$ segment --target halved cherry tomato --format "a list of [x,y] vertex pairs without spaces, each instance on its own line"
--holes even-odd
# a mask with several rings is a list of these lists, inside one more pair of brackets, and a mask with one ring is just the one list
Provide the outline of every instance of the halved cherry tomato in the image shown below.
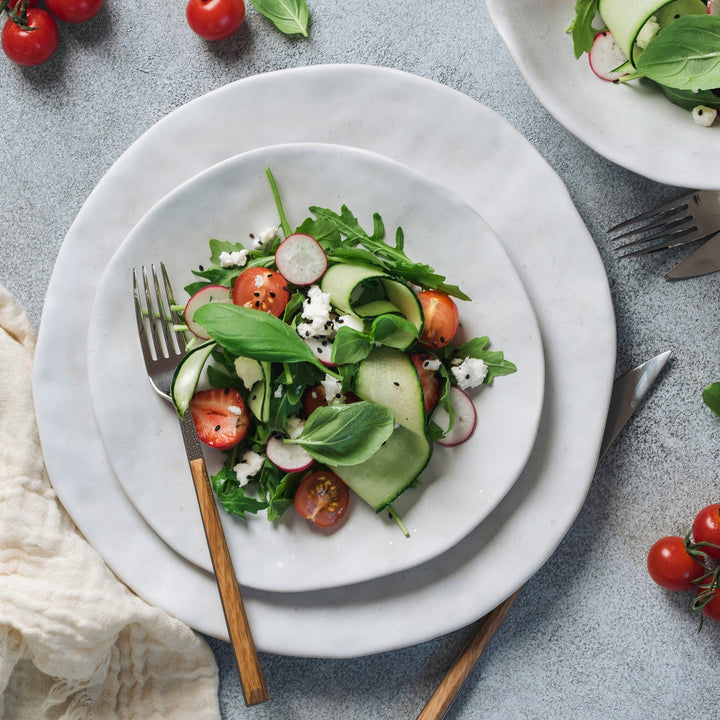
[[426,363],[432,359],[428,354],[411,354],[410,358],[417,371],[421,384],[423,395],[424,409],[426,413],[430,412],[436,405],[440,395],[440,382],[435,372],[427,367]]
[[678,536],[669,536],[659,539],[651,548],[647,557],[647,565],[650,576],[660,586],[672,591],[685,591],[698,587],[693,581],[697,580],[706,572],[706,568],[688,553],[683,538]]
[[[312,412],[318,408],[328,404],[326,397],[325,388],[321,383],[311,387],[304,393],[302,401],[303,406],[306,416],[310,416]],[[350,390],[344,394],[344,402],[347,404],[357,402],[361,399]]]
[[245,6],[243,0],[189,0],[186,9],[186,19],[191,29],[198,35],[204,39],[212,41],[221,40],[227,38],[239,29],[243,22],[245,14]]
[[229,388],[198,391],[194,394],[189,406],[199,439],[204,443],[217,449],[224,450],[234,447],[245,438],[250,422],[250,416],[242,396],[237,390]]
[[10,60],[24,66],[36,66],[45,62],[53,55],[57,48],[59,40],[59,32],[54,18],[46,10],[30,7],[27,11],[27,26],[32,29],[24,30],[10,18],[6,22],[2,30],[0,41],[3,50]]
[[276,272],[263,267],[252,267],[245,270],[237,277],[232,290],[232,300],[234,304],[267,312],[280,318],[290,298],[287,282],[283,276]]
[[720,503],[716,503],[705,507],[695,517],[692,528],[693,539],[695,543],[710,543],[714,546],[703,546],[698,549],[716,559],[720,559]]
[[459,315],[457,307],[451,297],[441,291],[429,290],[419,293],[418,297],[421,303],[424,315],[424,323],[420,339],[420,343],[430,347],[437,348],[443,347],[452,341],[458,329],[459,323]]
[[296,491],[294,503],[297,513],[320,527],[326,528],[335,525],[346,513],[349,503],[349,489],[342,479],[333,472],[328,470],[322,470],[310,474],[303,479]]
[[47,8],[56,18],[64,22],[71,23],[79,23],[87,21],[96,15],[102,6],[104,0],[45,0]]

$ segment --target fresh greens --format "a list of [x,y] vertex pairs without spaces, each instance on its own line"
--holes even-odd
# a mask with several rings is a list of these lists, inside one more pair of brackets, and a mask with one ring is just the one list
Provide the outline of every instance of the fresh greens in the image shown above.
[[715,414],[720,415],[720,382],[716,382],[709,385],[703,390],[702,397],[704,402]]
[[598,7],[598,0],[577,0],[575,6],[575,17],[567,30],[572,36],[575,58],[577,59],[585,53],[589,52],[592,47],[595,36],[599,30],[593,26]]
[[289,35],[298,34],[307,37],[308,17],[308,9],[306,0],[250,0],[250,4],[261,14],[268,19],[282,32]]

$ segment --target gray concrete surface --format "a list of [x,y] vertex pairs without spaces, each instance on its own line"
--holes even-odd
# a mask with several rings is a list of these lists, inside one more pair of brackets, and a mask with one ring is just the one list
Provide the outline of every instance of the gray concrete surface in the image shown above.
[[[669,347],[675,354],[660,383],[599,466],[586,502],[564,542],[525,588],[447,717],[453,720],[548,718],[690,719],[719,717],[720,626],[709,621],[698,634],[696,617],[688,615],[689,597],[668,594],[652,584],[645,571],[645,553],[658,536],[685,532],[698,509],[717,500],[720,421],[701,404],[701,388],[720,377],[718,337],[718,274],[671,284],[662,275],[685,254],[679,250],[641,262],[616,262],[603,231],[620,219],[681,193],[614,166],[576,140],[545,111],[526,86],[493,28],[482,0],[387,1],[311,0],[311,31],[308,40],[283,37],[250,7],[243,29],[231,40],[211,46],[196,38],[185,25],[184,4],[107,0],[99,16],[85,25],[61,27],[61,45],[55,59],[36,69],[22,69],[0,57],[0,282],[11,290],[39,324],[47,284],[64,235],[89,193],[122,151],[164,115],[193,98],[229,82],[264,71],[320,63],[355,62],[395,67],[445,83],[498,111],[528,138],[565,182],[604,259],[612,290],[618,325],[618,373]],[[474,629],[470,627],[418,646],[364,658],[337,661],[263,655],[262,660],[273,699],[263,706],[245,709],[229,646],[210,639],[221,673],[220,700],[224,719],[415,718]]]

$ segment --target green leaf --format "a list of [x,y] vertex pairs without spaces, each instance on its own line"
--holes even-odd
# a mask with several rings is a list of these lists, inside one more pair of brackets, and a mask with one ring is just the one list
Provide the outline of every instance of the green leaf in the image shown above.
[[212,476],[211,481],[214,490],[219,500],[227,512],[236,514],[245,519],[247,513],[256,513],[268,507],[267,502],[247,496],[244,488],[239,486],[235,472],[230,468],[224,467],[216,474]]
[[333,405],[317,408],[309,417],[300,437],[286,442],[300,445],[313,457],[321,462],[333,465],[355,465],[372,457],[393,432],[395,421],[392,411],[382,406],[365,401],[342,405]]
[[234,354],[268,362],[308,362],[326,370],[307,344],[300,338],[294,329],[278,318],[266,312],[241,306],[223,303],[209,303],[197,309],[193,318],[207,331],[214,340]]
[[720,382],[716,382],[709,385],[703,390],[702,397],[704,402],[716,415],[720,415]]
[[710,90],[707,90],[695,92],[690,90],[682,90],[661,85],[659,87],[670,101],[686,110],[691,111],[698,105],[703,105],[711,108],[720,109],[720,97]]
[[332,361],[340,365],[357,363],[366,358],[372,349],[373,345],[372,337],[366,333],[360,332],[350,327],[344,326],[339,329],[337,333],[333,344]]
[[286,34],[300,34],[307,37],[308,11],[306,0],[250,0],[250,4],[261,14],[268,19],[282,32]]
[[649,43],[637,60],[636,67],[639,73],[662,85],[683,90],[709,90],[720,87],[720,17],[706,14],[682,16],[658,33]]
[[575,7],[575,17],[568,29],[572,36],[575,58],[579,58],[582,54],[588,52],[592,47],[595,36],[599,30],[593,27],[593,22],[597,13],[598,7],[598,0],[577,0]]

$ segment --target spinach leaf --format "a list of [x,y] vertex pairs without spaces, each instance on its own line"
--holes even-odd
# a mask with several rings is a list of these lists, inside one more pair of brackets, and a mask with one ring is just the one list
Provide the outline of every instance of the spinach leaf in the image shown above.
[[706,14],[682,16],[663,29],[650,41],[637,60],[636,65],[638,73],[662,85],[683,90],[709,90],[720,87],[720,17]]
[[393,432],[395,421],[392,411],[382,406],[365,401],[342,405],[331,405],[317,408],[309,417],[299,438],[284,441],[297,444],[304,448],[310,455],[321,462],[334,465],[355,465],[372,457]]
[[696,92],[687,90],[681,90],[660,85],[659,87],[670,101],[686,110],[691,111],[698,105],[702,105],[716,109],[720,109],[720,97],[710,90]]
[[308,11],[306,0],[250,0],[250,4],[261,14],[268,19],[282,32],[286,34],[300,34],[307,37]]
[[575,17],[567,31],[571,34],[573,42],[575,58],[579,58],[584,53],[589,52],[593,44],[594,38],[599,30],[593,27],[593,23],[598,9],[598,0],[577,0],[575,6]]
[[337,333],[333,344],[332,357],[332,362],[342,365],[357,363],[363,360],[368,356],[374,345],[371,335],[361,332],[346,326],[340,328]]
[[709,385],[703,390],[702,397],[704,402],[715,414],[720,415],[720,382],[716,382]]

